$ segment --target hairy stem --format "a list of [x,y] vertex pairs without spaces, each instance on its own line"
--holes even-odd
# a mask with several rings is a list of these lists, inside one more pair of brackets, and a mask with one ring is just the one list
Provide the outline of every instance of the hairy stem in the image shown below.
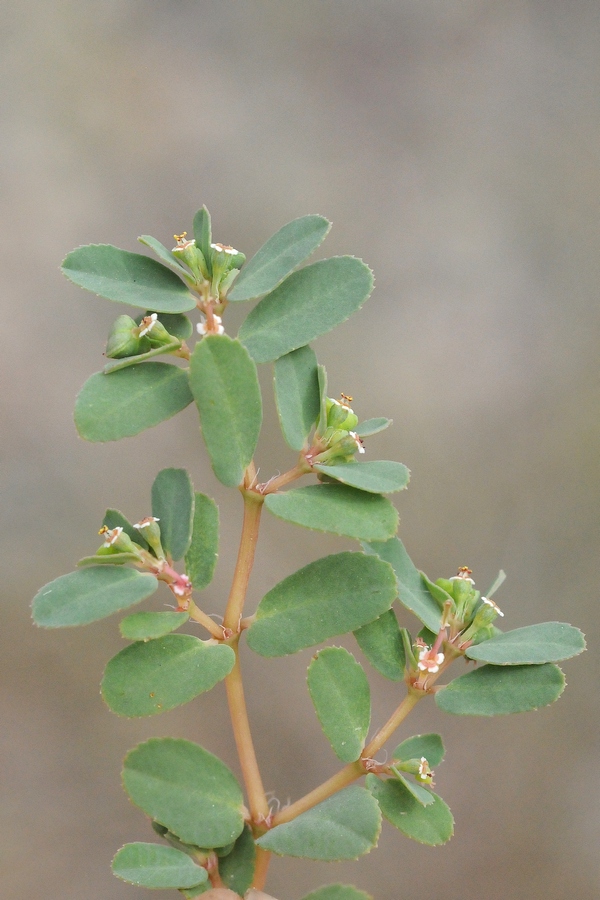
[[350,784],[364,774],[364,769],[360,760],[349,764],[329,779],[297,801],[275,815],[273,822],[273,827],[292,820]]
[[191,600],[188,609],[190,619],[202,625],[208,630],[212,637],[218,640],[223,640],[223,628],[195,605],[195,603]]
[[376,734],[363,751],[362,757],[365,759],[370,759],[378,752],[401,723],[425,694],[411,689],[386,723]]

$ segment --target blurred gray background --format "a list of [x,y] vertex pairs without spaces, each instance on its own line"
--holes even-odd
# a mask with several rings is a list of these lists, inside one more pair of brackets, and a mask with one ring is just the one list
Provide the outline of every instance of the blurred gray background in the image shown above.
[[[108,242],[136,251],[136,235],[149,232],[168,244],[204,202],[212,212],[214,237],[252,254],[286,220],[317,211],[334,221],[323,254],[354,253],[375,268],[377,291],[361,313],[314,345],[335,393],[350,393],[359,416],[391,415],[395,426],[369,442],[369,458],[401,459],[413,472],[410,489],[395,498],[401,514],[400,534],[415,562],[435,578],[468,563],[484,590],[502,566],[510,577],[497,598],[510,628],[542,620],[574,621],[598,643],[598,330],[600,142],[600,11],[596,0],[434,0],[177,2],[36,0],[1,4],[1,129],[3,517],[3,578],[0,880],[3,898],[133,900],[144,893],[112,878],[111,855],[127,840],[153,840],[148,824],[122,793],[118,777],[124,752],[148,736],[172,734],[199,741],[237,768],[222,689],[155,720],[121,721],[104,708],[97,692],[104,664],[122,645],[115,618],[80,630],[41,632],[29,623],[29,602],[37,590],[96,548],[104,508],[115,504],[135,521],[149,512],[149,488],[157,471],[168,464],[188,466],[198,487],[221,504],[223,544],[218,572],[203,605],[222,612],[239,536],[240,497],[217,484],[200,443],[194,410],[120,445],[84,445],[71,423],[74,397],[87,376],[101,367],[105,335],[119,309],[68,284],[57,269],[64,254],[80,243]],[[275,860],[268,890],[281,900],[296,900],[321,883],[352,882],[383,900],[466,898],[541,900],[599,896],[598,657],[593,651],[565,664],[569,685],[561,702],[534,714],[491,720],[454,719],[423,703],[404,733],[441,729],[448,748],[436,785],[456,815],[456,836],[442,849],[421,847],[384,825],[379,850],[356,863],[330,865]],[[312,711],[304,683],[310,652],[268,663],[244,653],[251,713],[266,784],[282,802],[299,797],[338,767]],[[325,552],[337,552],[351,545],[265,519],[249,607],[276,581]],[[272,399],[267,400],[267,431],[256,458],[266,478],[294,462],[277,431]],[[373,674],[375,728],[398,702],[400,688]],[[244,309],[228,312],[227,330],[234,334]]]

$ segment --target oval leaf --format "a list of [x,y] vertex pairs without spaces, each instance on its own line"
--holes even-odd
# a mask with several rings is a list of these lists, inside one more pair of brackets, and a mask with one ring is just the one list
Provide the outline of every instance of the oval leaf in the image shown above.
[[360,463],[356,462],[334,465],[314,465],[314,470],[343,483],[367,492],[380,493],[387,493],[399,491],[407,487],[410,477],[410,473],[406,466],[398,462],[383,460]]
[[242,792],[232,772],[216,757],[198,745],[183,739],[161,738],[148,740],[129,752],[124,761],[123,778],[125,789],[132,801],[148,815],[166,827],[185,842],[208,848],[225,846],[235,840],[241,833],[244,825]]
[[394,610],[390,609],[372,622],[355,631],[354,635],[360,648],[372,666],[382,675],[392,681],[400,681],[404,678],[405,660],[405,654],[399,626]]
[[256,841],[259,846],[280,855],[331,861],[356,858],[369,852],[377,843],[381,826],[381,818],[378,805],[367,789],[357,786],[351,786],[341,791],[289,822],[275,827]]
[[366,553],[375,554],[381,559],[391,564],[397,578],[399,599],[403,606],[415,614],[426,627],[436,634],[439,630],[441,621],[440,608],[423,583],[420,572],[416,568],[410,559],[402,543],[396,536],[384,543],[374,542],[362,544]]
[[370,725],[371,707],[369,683],[361,666],[345,648],[328,647],[316,654],[309,666],[307,676],[308,688],[318,717],[324,732],[338,758],[345,762],[353,762],[360,757]]
[[192,539],[190,546],[185,556],[186,573],[191,580],[195,589],[200,590],[208,586],[212,580],[218,556],[219,534],[219,516],[217,504],[209,497],[201,493],[196,493],[195,497]]
[[233,487],[241,483],[245,469],[252,459],[259,435],[262,418],[262,403],[255,364],[244,347],[239,342],[225,335],[208,335],[197,344],[192,355],[190,369],[190,383],[199,412],[202,432],[216,477],[224,484]]
[[186,853],[171,847],[155,844],[137,842],[127,844],[118,851],[113,860],[112,867],[113,874],[124,881],[141,887],[163,889],[191,888],[208,881],[208,873],[205,869],[195,864]]
[[157,639],[170,633],[188,621],[190,615],[186,612],[167,611],[163,612],[142,612],[134,613],[124,618],[119,625],[121,636],[126,639],[134,641],[144,641]]
[[260,301],[242,325],[238,336],[256,362],[270,362],[308,343],[318,336],[324,334],[343,322],[354,312],[358,310],[370,295],[373,285],[372,272],[361,260],[348,256],[320,261],[290,275],[286,280]]
[[431,767],[439,765],[444,758],[445,750],[441,736],[435,733],[430,733],[422,735],[416,735],[407,739],[397,746],[392,755],[393,760],[406,761],[412,759],[419,759],[424,756]]
[[359,553],[344,552],[317,560],[285,579],[268,592],[259,604],[255,619],[248,631],[248,645],[256,652],[266,657],[282,656],[319,643],[330,637],[352,631],[381,615],[393,602],[396,592],[395,578],[390,567],[375,557],[369,557]]
[[499,635],[467,649],[466,656],[472,659],[498,665],[539,664],[549,662],[555,662],[575,656],[582,652],[586,646],[584,636],[580,630],[568,624],[555,622],[547,622],[520,628]]
[[331,227],[331,223],[326,219],[317,215],[308,215],[292,221],[284,226],[269,239],[243,268],[233,288],[228,294],[228,301],[244,301],[258,297],[271,291],[276,287],[321,244]]
[[435,846],[446,843],[451,837],[453,833],[454,820],[448,807],[440,797],[433,793],[434,801],[426,806],[421,804],[401,781],[393,779],[381,780],[374,775],[368,775],[366,781],[367,787],[377,800],[386,819],[406,836],[420,843]]
[[95,566],[76,571],[58,578],[42,588],[33,600],[33,618],[37,625],[50,628],[81,625],[94,622],[133,605],[150,596],[158,588],[158,582],[153,575],[141,573],[133,569],[107,566]]
[[202,253],[209,269],[211,265],[211,244],[212,240],[211,217],[205,205],[194,215],[193,226],[194,239],[197,247]]
[[435,701],[438,707],[447,712],[459,715],[493,716],[533,710],[548,705],[557,699],[564,689],[565,681],[562,671],[555,665],[548,663],[543,665],[505,666],[496,666],[488,665],[458,677],[435,693]]
[[320,484],[269,495],[265,499],[265,506],[277,517],[310,529],[342,535],[361,540],[386,540],[395,534],[398,526],[398,513],[389,501],[379,494],[368,493],[340,484]]
[[307,345],[283,356],[276,361],[274,367],[274,389],[277,408],[283,435],[288,445],[295,450],[301,450],[320,413],[320,395],[317,360],[313,350]]
[[336,884],[331,884],[320,888],[304,897],[303,900],[374,900],[369,894],[350,885]]
[[102,695],[109,708],[118,715],[130,717],[140,717],[154,715],[186,703],[200,694],[209,690],[229,674],[235,662],[235,652],[226,645],[204,643],[194,636],[169,634],[158,639],[133,643],[121,651],[108,662],[101,685]]
[[183,409],[193,400],[186,371],[174,365],[156,362],[147,362],[109,374],[96,373],[87,380],[77,398],[75,408],[75,425],[80,436],[88,441],[99,442],[112,441],[137,434],[170,418]]
[[392,424],[392,420],[384,417],[377,418],[374,418],[361,422],[355,427],[354,432],[361,437],[367,437],[378,433],[388,428]]
[[146,256],[129,252],[106,244],[93,244],[80,247],[68,254],[62,265],[62,271],[69,280],[81,287],[107,299],[145,309],[150,308],[157,312],[184,312],[196,308],[196,301],[179,277],[160,263]]
[[194,510],[194,494],[193,487],[189,474],[183,469],[168,468],[161,471],[156,477],[151,490],[153,516],[159,519],[159,523],[162,547],[175,561],[180,560],[188,550],[191,541]]

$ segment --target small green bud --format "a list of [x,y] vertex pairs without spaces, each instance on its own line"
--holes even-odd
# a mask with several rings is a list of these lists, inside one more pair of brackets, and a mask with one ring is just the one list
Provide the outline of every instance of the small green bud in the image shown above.
[[462,642],[470,641],[474,643],[480,643],[482,639],[487,639],[488,635],[493,637],[493,623],[498,616],[503,617],[504,614],[493,600],[482,596],[480,605],[477,607],[473,621],[467,630],[462,634],[461,639]]
[[110,530],[107,526],[103,526],[98,533],[104,538],[104,542],[99,552],[103,550],[110,550],[120,553],[128,553],[133,554],[141,559],[142,548],[138,545],[134,543],[120,525]]
[[158,525],[159,519],[152,516],[148,516],[132,526],[142,532],[145,539],[155,554],[159,559],[165,559],[165,554],[162,547],[160,529]]
[[416,780],[423,784],[431,784],[434,774],[430,767],[426,757],[422,757],[406,760],[393,760],[393,769],[408,773],[414,775]]
[[149,341],[139,334],[139,329],[134,319],[127,315],[121,315],[114,322],[109,333],[105,353],[108,358],[117,359],[138,355],[152,348]]
[[198,282],[209,281],[209,274],[207,264],[202,251],[197,247],[194,239],[186,240],[187,232],[184,232],[180,235],[173,235],[178,244],[171,251],[176,258],[184,262],[189,268]]
[[180,344],[179,339],[170,334],[159,319],[157,313],[151,313],[141,319],[138,329],[140,338],[148,340],[151,350],[172,343],[176,341]]
[[[351,408],[345,403],[331,398],[326,398],[327,425],[332,428],[341,430],[352,431],[358,423],[358,418]],[[346,397],[342,394],[342,399],[351,399]]]
[[211,254],[212,285],[213,293],[217,296],[221,294],[221,285],[233,269],[239,269],[245,260],[245,256],[231,246],[218,243],[211,243]]

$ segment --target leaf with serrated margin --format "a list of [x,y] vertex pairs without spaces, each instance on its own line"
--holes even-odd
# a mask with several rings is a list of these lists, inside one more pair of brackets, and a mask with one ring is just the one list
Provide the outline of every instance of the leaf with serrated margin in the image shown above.
[[357,553],[344,552],[315,561],[282,581],[267,593],[260,603],[253,622],[247,632],[248,644],[254,651],[265,657],[283,656],[322,642],[328,638],[354,630],[379,616],[389,608],[396,595],[395,579],[390,566],[375,557]]
[[405,653],[398,623],[394,610],[390,609],[384,613],[377,619],[355,631],[354,635],[360,648],[371,665],[382,675],[392,681],[401,681],[404,677],[405,671]]
[[357,786],[351,786],[341,791],[289,822],[275,827],[255,842],[262,848],[281,855],[331,861],[346,859],[355,859],[369,852],[377,843],[381,826],[381,818],[378,805],[367,789]]
[[244,824],[243,795],[236,779],[228,767],[215,756],[196,744],[186,740],[169,738],[155,738],[144,742],[128,753],[124,761],[123,780],[125,789],[133,803],[185,842],[208,848],[225,846],[235,840],[241,834]]
[[174,848],[156,844],[136,842],[127,844],[119,850],[113,860],[112,867],[113,874],[122,880],[140,887],[159,889],[173,889],[194,887],[208,880],[207,870],[195,864],[188,854]]
[[189,271],[182,265],[174,254],[165,247],[162,243],[152,236],[146,235],[142,235],[138,237],[138,241],[154,251],[162,263],[166,264],[175,272],[179,275],[185,277],[190,275]]
[[151,492],[152,502],[152,515],[159,520],[161,544],[166,553],[175,561],[180,560],[188,550],[191,541],[194,510],[194,491],[190,476],[185,469],[167,468],[158,473],[153,483]]
[[565,684],[565,678],[559,667],[551,663],[540,665],[503,666],[487,665],[460,676],[436,692],[435,701],[439,708],[449,713],[460,715],[494,716],[534,710],[548,705],[556,700],[562,694]]
[[190,366],[190,383],[199,412],[202,432],[215,474],[223,484],[233,487],[241,483],[246,468],[252,459],[258,439],[262,420],[262,402],[255,364],[244,347],[236,340],[224,335],[208,335],[197,344],[192,355]]
[[370,725],[371,707],[369,683],[361,666],[344,647],[328,647],[316,653],[309,666],[307,676],[308,689],[318,718],[325,734],[338,758],[345,762],[354,762],[360,757]]
[[80,437],[93,442],[108,442],[135,435],[170,418],[190,404],[193,400],[186,371],[174,365],[156,362],[147,362],[109,374],[96,373],[87,380],[77,398],[75,408],[75,424]]
[[339,484],[319,484],[279,493],[267,495],[265,505],[272,514],[283,520],[314,530],[347,536],[359,540],[385,540],[394,535],[398,525],[398,513],[389,500],[378,494],[369,493]]
[[83,625],[99,620],[139,602],[154,593],[159,583],[153,575],[118,566],[94,566],[76,571],[60,577],[41,588],[33,601],[33,618],[37,625],[50,628]]
[[454,820],[448,807],[440,797],[432,793],[434,802],[424,807],[400,780],[392,779],[381,780],[374,775],[369,774],[366,780],[366,785],[378,802],[385,818],[406,836],[420,843],[435,846],[446,843],[452,836],[454,828]]
[[188,702],[200,694],[209,691],[229,674],[235,662],[235,653],[231,648],[223,644],[206,643],[191,635],[177,634],[168,634],[155,640],[135,642],[122,650],[108,662],[101,685],[102,695],[109,708],[118,715],[130,717],[141,717],[153,715],[169,710]]
[[326,219],[318,215],[308,215],[292,221],[284,226],[269,239],[243,268],[233,288],[228,294],[228,299],[232,301],[244,301],[256,298],[273,290],[305,260],[321,244],[331,227],[331,223]]
[[335,465],[314,465],[314,470],[345,484],[367,492],[380,493],[390,493],[405,489],[410,479],[410,472],[407,467],[399,462],[384,460],[359,463],[355,462],[342,463]]
[[431,767],[439,765],[444,758],[445,750],[441,736],[435,733],[427,733],[429,734],[416,735],[405,740],[395,748],[392,754],[392,759],[404,761],[412,759],[419,759],[424,756]]
[[289,446],[295,450],[301,450],[320,413],[320,398],[317,360],[313,350],[308,346],[303,346],[277,359],[274,366],[274,389],[277,409],[284,438]]
[[310,342],[315,338],[326,333],[343,322],[363,305],[373,289],[373,278],[371,270],[361,260],[348,256],[343,256],[320,261],[291,274],[284,282],[264,297],[251,312],[240,329],[238,336],[256,362],[270,362]]
[[557,662],[577,655],[586,649],[585,637],[580,630],[566,623],[547,622],[516,629],[493,637],[467,649],[466,656],[472,659],[498,665],[542,664],[548,662]]
[[359,423],[354,429],[354,433],[361,437],[367,437],[372,436],[388,428],[392,424],[392,420],[384,417],[375,418],[369,419]]
[[398,589],[400,602],[418,617],[423,624],[436,634],[440,629],[441,616],[439,607],[422,582],[421,575],[410,559],[402,543],[396,536],[385,542],[369,542],[362,545],[366,553],[374,554],[391,564],[398,582]]
[[107,299],[144,309],[150,308],[157,312],[177,313],[195,309],[196,300],[178,276],[160,263],[146,256],[129,252],[107,244],[93,244],[77,248],[67,255],[61,267],[65,276],[79,286]]

